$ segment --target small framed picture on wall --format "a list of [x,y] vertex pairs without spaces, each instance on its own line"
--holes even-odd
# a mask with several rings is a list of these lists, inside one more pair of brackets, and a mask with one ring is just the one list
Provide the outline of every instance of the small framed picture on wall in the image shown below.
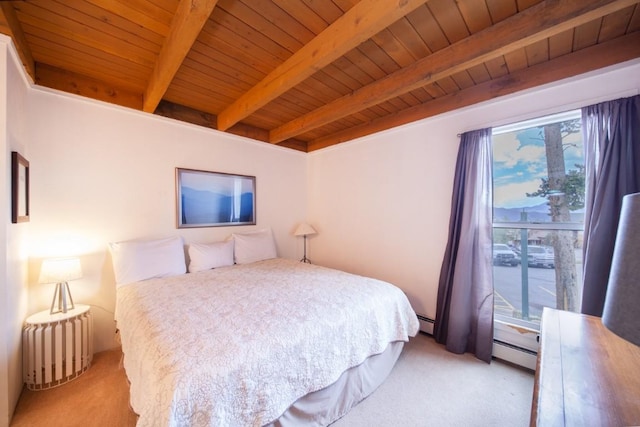
[[13,151],[11,159],[11,165],[12,205],[12,223],[29,222],[29,162],[17,152]]

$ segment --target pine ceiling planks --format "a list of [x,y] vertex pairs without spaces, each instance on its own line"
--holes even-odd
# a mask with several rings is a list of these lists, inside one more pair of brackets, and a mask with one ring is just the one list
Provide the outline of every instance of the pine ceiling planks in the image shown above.
[[171,26],[168,34],[155,61],[154,67],[143,95],[143,110],[147,112],[153,112],[156,108],[181,65],[216,5],[217,0],[183,0],[179,4],[171,22]]
[[[511,92],[542,84],[549,78],[558,79],[639,56],[633,43],[640,28],[639,0],[216,0],[33,0],[0,2],[0,31],[12,37],[25,68],[38,84],[187,121],[303,151],[310,151]],[[587,53],[599,52],[604,57],[589,61]],[[531,72],[544,69],[544,77]]]
[[35,79],[35,62],[31,53],[31,49],[25,36],[24,31],[13,6],[8,3],[4,2],[0,4],[0,31],[5,34],[11,37],[18,50],[18,53],[25,68],[27,73],[31,76],[32,79]]

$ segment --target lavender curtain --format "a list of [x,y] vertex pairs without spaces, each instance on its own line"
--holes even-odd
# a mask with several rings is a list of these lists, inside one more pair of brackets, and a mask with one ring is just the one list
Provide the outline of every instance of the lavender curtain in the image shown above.
[[586,197],[585,227],[583,251],[583,280],[582,313],[598,316],[602,315],[613,251],[622,202],[624,195],[640,191],[640,96],[637,96],[610,101],[582,108],[582,126],[585,151]]
[[466,352],[475,353],[477,358],[490,363],[492,354],[493,340],[493,281],[492,258],[492,164],[491,129],[484,129],[466,133],[461,136],[454,181],[448,241],[440,275],[434,334],[436,341],[445,345],[448,351],[460,354]]

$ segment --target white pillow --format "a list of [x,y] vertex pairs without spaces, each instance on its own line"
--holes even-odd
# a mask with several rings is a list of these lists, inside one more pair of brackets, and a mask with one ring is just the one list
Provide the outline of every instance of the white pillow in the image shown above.
[[276,249],[272,234],[271,229],[266,229],[254,232],[237,234],[232,235],[234,242],[234,256],[236,264],[244,264],[277,257]]
[[190,243],[188,251],[190,259],[189,268],[190,273],[196,272],[234,264],[234,240],[229,240],[224,242],[219,242],[204,244]]
[[184,249],[182,238],[178,236],[154,240],[136,240],[112,243],[109,244],[117,286],[147,279],[182,274],[186,273],[186,267]]

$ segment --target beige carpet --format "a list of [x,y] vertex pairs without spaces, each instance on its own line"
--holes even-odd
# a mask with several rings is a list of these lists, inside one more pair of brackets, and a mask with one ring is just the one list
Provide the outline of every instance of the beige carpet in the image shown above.
[[[407,344],[395,368],[382,386],[340,420],[333,424],[334,427],[382,426],[528,426],[534,376],[529,372],[495,361],[490,366],[469,355],[458,356],[447,352],[429,336],[419,335]],[[115,350],[96,354],[91,368],[77,379],[54,389],[43,391],[23,391],[11,424],[15,427],[32,426],[62,427],[87,426],[135,426],[136,416],[128,407],[129,393],[126,377],[120,365],[121,351]]]
[[530,413],[533,391],[534,376],[532,372],[495,360],[490,364],[480,361],[470,354],[456,355],[448,352],[430,336],[419,335],[408,343],[389,377],[375,392],[350,411],[346,416],[334,423],[332,427],[409,426],[421,427],[438,426],[471,426],[478,427],[495,426],[524,427],[529,426]]
[[122,352],[118,349],[98,353],[94,355],[92,366],[79,377],[65,384],[52,389],[41,391],[30,391],[25,388],[22,393],[10,426],[22,427],[33,426],[62,427],[90,426],[94,427],[120,427],[135,426],[137,419],[136,415],[129,408],[129,386],[123,369],[120,364]]

